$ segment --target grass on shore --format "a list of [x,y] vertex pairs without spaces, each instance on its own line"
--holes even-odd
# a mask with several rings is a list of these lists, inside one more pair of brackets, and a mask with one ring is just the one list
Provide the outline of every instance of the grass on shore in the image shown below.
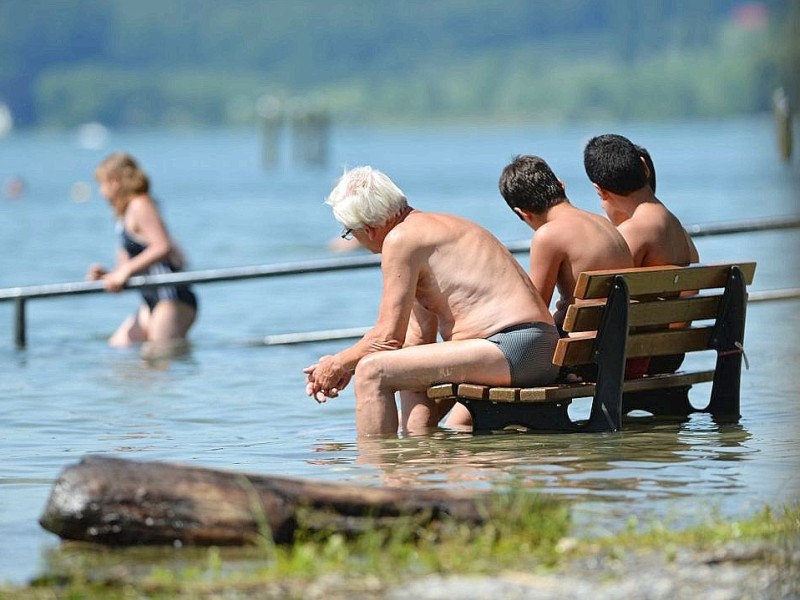
[[335,532],[301,534],[292,546],[276,546],[265,536],[260,544],[251,548],[226,549],[212,548],[133,548],[117,549],[65,542],[48,557],[47,573],[27,586],[0,587],[0,599],[11,598],[125,599],[134,598],[290,598],[316,595],[328,598],[379,596],[389,588],[428,574],[494,574],[507,569],[530,572],[550,572],[568,560],[603,553],[631,552],[656,549],[669,560],[682,550],[709,550],[732,542],[782,544],[800,537],[800,504],[778,510],[767,508],[747,519],[732,521],[716,518],[697,527],[675,531],[657,523],[640,532],[633,522],[628,530],[606,537],[590,539],[570,536],[569,505],[536,495],[513,493],[502,499],[501,516],[478,528],[452,522],[435,531],[408,522],[389,529],[376,529],[350,540]]

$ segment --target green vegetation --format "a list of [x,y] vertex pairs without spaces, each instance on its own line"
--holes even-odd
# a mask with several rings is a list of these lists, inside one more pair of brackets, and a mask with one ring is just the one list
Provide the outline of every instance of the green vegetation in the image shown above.
[[677,555],[714,549],[732,542],[771,545],[778,553],[764,553],[758,560],[775,561],[781,550],[796,549],[800,536],[800,505],[774,511],[767,508],[748,519],[733,521],[717,518],[699,526],[678,531],[656,523],[642,532],[633,522],[627,532],[594,539],[567,537],[570,529],[567,507],[529,495],[508,495],[502,518],[474,531],[453,522],[436,534],[407,525],[388,531],[375,530],[349,541],[337,533],[303,538],[291,547],[277,547],[265,540],[257,549],[112,549],[81,545],[65,545],[50,558],[52,574],[26,587],[0,589],[0,598],[12,597],[80,599],[266,597],[306,597],[311,589],[330,598],[379,595],[393,586],[431,573],[496,575],[504,571],[528,573],[555,573],[581,558],[655,552],[670,563]]
[[7,102],[20,126],[71,127],[93,119],[111,126],[239,125],[256,122],[258,99],[266,94],[290,101],[298,98],[332,112],[338,120],[375,121],[424,119],[507,122],[585,119],[650,119],[714,117],[769,110],[772,91],[782,84],[797,98],[799,0],[764,0],[745,4],[738,0],[679,0],[663,2],[572,0],[507,0],[501,4],[475,0],[446,0],[381,3],[368,0],[235,1],[187,0],[74,0],[60,4],[42,0],[7,0],[0,4],[0,101]]

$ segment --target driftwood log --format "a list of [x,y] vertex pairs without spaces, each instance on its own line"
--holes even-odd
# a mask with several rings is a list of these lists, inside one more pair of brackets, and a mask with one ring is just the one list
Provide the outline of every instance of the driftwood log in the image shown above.
[[250,545],[265,536],[277,543],[290,543],[298,529],[337,531],[352,535],[370,528],[397,525],[399,520],[416,525],[437,525],[446,519],[478,525],[490,517],[489,496],[484,493],[460,493],[441,490],[419,490],[395,488],[376,488],[236,472],[169,463],[136,461],[105,457],[84,457],[79,464],[65,468],[55,483],[40,521],[43,527],[64,539],[80,540],[112,545],[177,544],[194,545]]

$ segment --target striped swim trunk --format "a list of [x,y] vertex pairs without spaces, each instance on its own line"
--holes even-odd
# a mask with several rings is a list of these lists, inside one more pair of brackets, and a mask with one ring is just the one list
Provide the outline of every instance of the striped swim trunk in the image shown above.
[[515,387],[530,387],[549,384],[555,381],[559,373],[559,367],[552,362],[556,345],[559,338],[558,331],[554,325],[541,322],[525,323],[511,326],[487,338],[487,340],[497,344],[505,356],[511,370],[511,385]]

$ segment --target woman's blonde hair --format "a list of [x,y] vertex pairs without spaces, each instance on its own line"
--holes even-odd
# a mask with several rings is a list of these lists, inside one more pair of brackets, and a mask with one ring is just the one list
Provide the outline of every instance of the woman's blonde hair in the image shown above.
[[120,186],[118,194],[112,199],[112,204],[117,215],[121,216],[125,211],[130,200],[135,196],[149,193],[150,185],[149,178],[132,156],[124,152],[115,152],[104,159],[96,168],[95,176],[98,181],[112,179],[118,181]]

